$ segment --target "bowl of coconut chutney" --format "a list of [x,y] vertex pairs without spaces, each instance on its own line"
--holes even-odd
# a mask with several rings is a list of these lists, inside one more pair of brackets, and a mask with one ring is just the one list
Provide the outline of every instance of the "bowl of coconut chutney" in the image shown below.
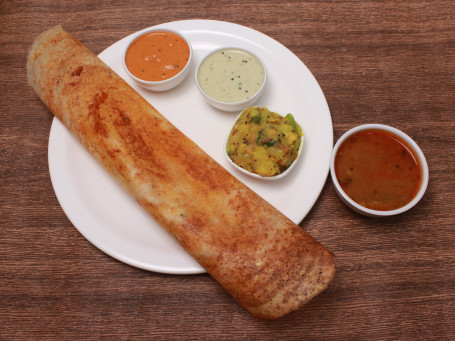
[[205,56],[197,68],[195,75],[196,83],[199,90],[208,103],[218,109],[225,111],[239,111],[253,104],[260,96],[264,89],[267,78],[267,74],[265,65],[260,58],[250,51],[242,48],[232,47],[222,47],[211,52]]

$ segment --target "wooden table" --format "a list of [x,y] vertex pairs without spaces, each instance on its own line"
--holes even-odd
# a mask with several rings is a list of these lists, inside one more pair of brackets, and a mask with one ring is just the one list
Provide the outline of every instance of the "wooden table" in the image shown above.
[[[217,1],[134,1],[76,1],[3,1],[0,5],[0,143],[0,339],[202,339],[455,339],[455,188],[453,175],[455,166],[455,3],[451,1]],[[409,212],[392,218],[374,219],[358,215],[342,204],[335,193],[332,181],[328,178],[319,199],[300,225],[336,254],[336,277],[327,290],[301,309],[275,321],[256,320],[238,304],[207,274],[183,276],[161,274],[141,270],[120,262],[103,253],[83,237],[67,218],[56,199],[49,175],[47,160],[48,139],[52,116],[27,85],[25,66],[26,52],[37,34],[59,22],[97,54],[121,38],[141,29],[161,23],[185,19],[215,19],[241,24],[262,32],[285,45],[301,59],[316,77],[325,95],[331,111],[335,141],[347,130],[359,124],[376,122],[395,126],[414,138],[425,153],[430,169],[429,187],[421,202]]]

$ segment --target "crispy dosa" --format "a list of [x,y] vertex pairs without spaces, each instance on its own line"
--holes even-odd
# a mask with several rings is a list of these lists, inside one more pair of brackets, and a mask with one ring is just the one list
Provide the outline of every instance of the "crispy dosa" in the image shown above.
[[182,133],[95,55],[60,26],[56,26],[38,36],[29,51],[27,66],[29,84],[49,109],[71,132],[90,153],[146,211],[196,259],[239,303],[258,318],[278,318],[307,302],[326,288],[334,275],[333,254],[267,202],[239,181]]

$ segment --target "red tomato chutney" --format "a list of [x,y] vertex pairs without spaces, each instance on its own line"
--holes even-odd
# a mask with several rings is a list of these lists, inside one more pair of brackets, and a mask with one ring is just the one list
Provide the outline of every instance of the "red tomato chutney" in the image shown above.
[[136,77],[146,81],[162,81],[171,78],[183,70],[188,62],[190,54],[190,50],[188,45],[185,40],[181,37],[171,32],[161,31],[155,31],[143,35],[134,40],[129,47],[126,53],[125,60],[126,65],[129,71]]
[[406,205],[415,197],[421,184],[422,170],[417,158],[410,147],[398,137],[390,133],[377,130],[365,130],[352,136],[342,143],[335,157],[335,173],[338,181],[342,188],[349,197],[359,204],[370,209],[382,211],[394,210]]

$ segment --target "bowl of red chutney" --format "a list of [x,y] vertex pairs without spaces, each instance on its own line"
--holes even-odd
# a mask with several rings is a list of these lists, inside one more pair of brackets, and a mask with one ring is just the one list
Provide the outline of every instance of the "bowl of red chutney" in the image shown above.
[[414,140],[403,132],[390,126],[379,124],[366,124],[354,128],[346,132],[335,144],[332,154],[330,168],[331,177],[337,194],[348,207],[361,214],[373,217],[384,217],[400,214],[412,208],[421,200],[428,186],[429,174],[427,161],[422,151]]
[[135,34],[128,44],[124,52],[122,61],[125,70],[130,77],[139,85],[147,90],[156,91],[166,91],[172,89],[180,84],[186,77],[189,73],[193,54],[191,45],[188,39],[178,32],[173,30],[158,28],[150,28]]

